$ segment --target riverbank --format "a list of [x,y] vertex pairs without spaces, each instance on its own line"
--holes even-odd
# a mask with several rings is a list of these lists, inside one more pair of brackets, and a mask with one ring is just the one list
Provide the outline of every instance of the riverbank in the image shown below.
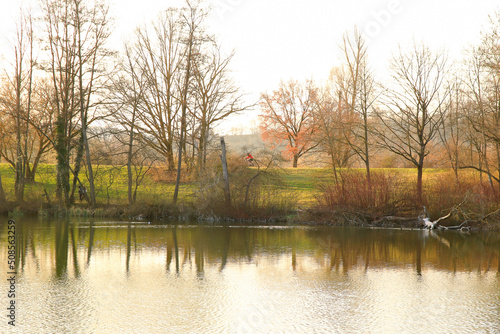
[[424,173],[424,198],[419,202],[413,189],[416,173],[413,169],[373,169],[371,182],[368,186],[363,170],[353,169],[339,170],[336,175],[331,169],[318,168],[277,169],[261,175],[257,169],[245,166],[233,171],[231,182],[231,206],[226,205],[222,184],[212,183],[211,179],[205,184],[187,177],[183,179],[177,204],[172,203],[173,179],[166,171],[156,168],[146,174],[143,182],[137,189],[135,204],[129,205],[127,201],[126,185],[127,181],[123,168],[101,168],[103,177],[97,181],[97,205],[91,209],[85,201],[77,201],[67,209],[56,205],[55,190],[54,165],[41,165],[36,183],[27,185],[24,203],[14,203],[12,190],[14,178],[12,171],[0,165],[4,189],[6,189],[7,201],[0,203],[0,214],[15,216],[23,215],[53,217],[111,218],[116,219],[199,221],[211,223],[335,225],[347,225],[381,227],[417,227],[421,225],[418,218],[425,207],[431,221],[450,214],[444,225],[458,225],[465,221],[470,228],[485,230],[500,230],[500,200],[497,192],[472,172],[461,171],[459,183],[448,169],[426,169]]
[[[383,216],[371,221],[363,218],[361,213],[351,213],[344,211],[323,211],[316,209],[298,210],[273,214],[251,216],[247,215],[223,215],[214,213],[210,214],[199,212],[195,206],[182,204],[178,206],[170,205],[157,206],[153,205],[114,205],[91,208],[83,205],[76,205],[69,208],[61,208],[56,206],[37,211],[24,210],[20,207],[11,208],[8,212],[2,211],[0,215],[7,215],[14,218],[29,216],[43,218],[64,218],[69,219],[73,218],[84,219],[110,219],[124,221],[148,221],[157,223],[177,221],[181,224],[187,222],[197,222],[201,224],[218,225],[234,225],[253,226],[257,225],[314,226],[350,226],[386,228],[403,228],[407,229],[424,228],[418,215],[410,216]],[[463,231],[500,231],[500,221],[496,218],[488,221],[470,221],[463,225]],[[457,226],[464,223],[453,218],[442,222],[442,226]]]

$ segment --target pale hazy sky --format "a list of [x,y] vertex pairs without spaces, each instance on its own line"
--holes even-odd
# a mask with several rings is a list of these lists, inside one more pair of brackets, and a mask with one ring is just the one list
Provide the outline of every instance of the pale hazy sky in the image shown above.
[[[400,44],[403,48],[414,40],[424,42],[436,50],[446,49],[451,60],[459,60],[463,50],[470,45],[479,43],[481,31],[489,27],[488,16],[500,9],[500,2],[495,0],[286,0],[206,0],[213,4],[213,15],[209,22],[209,30],[217,35],[224,49],[237,51],[232,65],[233,75],[237,84],[253,99],[257,99],[260,93],[275,89],[281,80],[295,79],[302,80],[312,78],[320,82],[326,79],[331,68],[339,63],[338,46],[344,33],[357,25],[369,41],[368,50],[373,69],[384,76],[390,58]],[[116,17],[115,45],[121,45],[120,39],[126,40],[135,26],[156,18],[158,10],[181,4],[182,0],[108,0],[111,6],[111,14]],[[6,52],[6,37],[10,36],[21,0],[2,0],[0,7],[1,54]],[[249,118],[239,118],[245,122]]]

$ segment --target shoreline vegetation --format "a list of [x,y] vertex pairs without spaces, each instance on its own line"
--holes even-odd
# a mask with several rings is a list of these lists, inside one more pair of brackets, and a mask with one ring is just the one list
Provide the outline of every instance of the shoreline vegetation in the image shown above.
[[49,217],[62,217],[105,218],[161,221],[165,220],[194,221],[209,223],[272,224],[336,225],[415,228],[421,227],[424,214],[431,220],[435,221],[441,218],[440,226],[457,226],[464,223],[468,230],[500,230],[500,195],[488,182],[487,178],[473,171],[460,171],[458,180],[451,169],[441,168],[424,169],[424,197],[421,203],[417,200],[415,188],[416,169],[394,168],[376,168],[372,170],[371,185],[367,184],[364,170],[355,168],[334,170],[327,168],[283,168],[263,169],[232,161],[230,171],[231,206],[227,205],[224,196],[224,185],[216,169],[199,177],[183,175],[177,203],[172,202],[176,174],[161,167],[150,168],[137,188],[134,203],[129,204],[127,200],[127,167],[113,166],[96,166],[96,185],[97,201],[93,207],[84,199],[80,200],[76,192],[74,204],[68,207],[57,206],[55,196],[56,182],[55,165],[44,164],[39,167],[34,183],[27,184],[24,201],[20,204],[15,202],[14,189],[15,172],[8,164],[0,164],[0,171],[6,199],[0,206],[0,214],[16,217],[22,215]]

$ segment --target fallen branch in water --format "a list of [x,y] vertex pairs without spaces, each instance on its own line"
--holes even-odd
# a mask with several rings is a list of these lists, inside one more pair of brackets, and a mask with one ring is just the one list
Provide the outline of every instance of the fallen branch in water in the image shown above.
[[462,212],[461,208],[468,198],[468,193],[462,202],[452,208],[448,214],[439,218],[435,221],[431,221],[428,213],[425,206],[423,207],[424,211],[423,216],[419,216],[419,220],[423,226],[423,227],[431,230],[435,229],[448,230],[462,230],[469,229],[469,227],[465,227],[466,224],[468,224],[468,219],[461,224],[457,226],[445,226],[439,225],[440,222],[447,219],[451,217],[453,213],[457,211]]
[[500,213],[500,208],[484,216],[479,219],[473,220],[467,220],[469,221],[477,223],[479,223],[485,220],[490,217],[499,213]]
[[434,221],[431,221],[428,213],[425,206],[423,207],[424,211],[424,215],[423,217],[419,217],[419,219],[424,227],[425,228],[432,229],[436,229],[439,225],[440,227],[439,222],[449,218],[452,214],[453,210],[448,214],[445,216],[441,217]]
[[439,221],[440,222],[449,218],[450,218],[453,213],[455,209],[454,207],[446,216],[441,217],[434,221],[431,221],[429,217],[426,209],[424,205],[424,217],[419,217],[419,219],[422,223],[423,227],[431,230],[435,229],[446,230],[467,230],[470,228],[466,226],[469,222],[468,220],[464,221],[462,224],[454,226],[447,226],[439,225]]
[[413,217],[409,217],[391,216],[384,216],[373,221],[372,223],[373,225],[377,225],[381,223],[382,222],[399,222],[399,223],[411,221],[415,221],[415,218]]
[[[424,215],[419,217],[419,221],[420,221],[424,228],[432,229],[449,230],[457,230],[466,231],[470,230],[469,224],[472,223],[478,224],[490,217],[499,213],[500,213],[500,208],[483,216],[477,219],[470,219],[468,214],[462,209],[462,205],[466,202],[468,196],[467,194],[463,201],[459,204],[453,207],[449,213],[445,216],[441,217],[434,221],[430,220],[428,213],[424,205]],[[453,226],[443,226],[438,223],[449,218],[456,212],[460,215],[466,219],[459,225]]]

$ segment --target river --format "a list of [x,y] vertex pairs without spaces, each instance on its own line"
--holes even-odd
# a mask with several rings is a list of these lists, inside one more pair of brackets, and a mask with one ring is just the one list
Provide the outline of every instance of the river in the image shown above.
[[354,228],[350,227],[216,226],[162,224],[143,222],[84,221],[80,220],[59,221],[20,219],[14,222],[16,247],[15,268],[9,268],[9,226],[5,217],[0,224],[0,306],[3,311],[0,320],[0,333],[15,333],[500,333],[500,233],[470,233],[411,230]]

